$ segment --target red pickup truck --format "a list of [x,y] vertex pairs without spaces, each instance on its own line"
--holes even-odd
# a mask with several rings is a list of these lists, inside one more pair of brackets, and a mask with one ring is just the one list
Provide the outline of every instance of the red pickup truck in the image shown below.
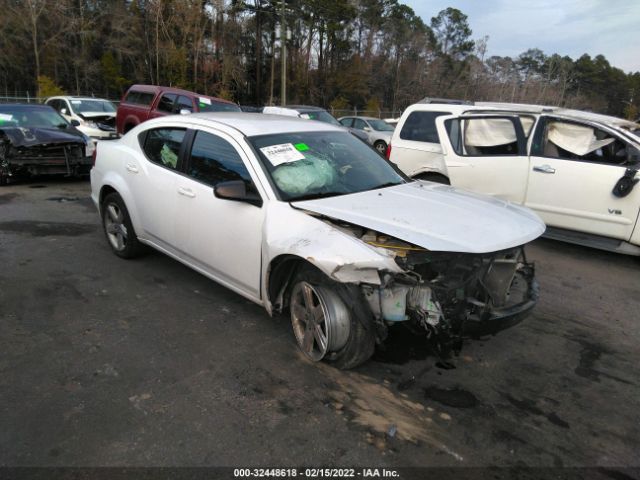
[[122,135],[137,125],[149,119],[167,115],[184,113],[226,111],[240,112],[241,108],[237,104],[220,98],[203,95],[184,90],[168,87],[149,85],[132,85],[123,97],[117,109],[116,122],[117,132]]

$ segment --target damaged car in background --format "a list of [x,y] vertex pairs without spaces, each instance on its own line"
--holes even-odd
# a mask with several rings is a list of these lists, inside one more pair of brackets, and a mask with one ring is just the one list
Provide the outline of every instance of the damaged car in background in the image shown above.
[[92,165],[92,156],[95,148],[92,140],[81,132],[49,106],[25,104],[2,104],[0,108],[0,185],[5,185],[12,179],[44,174],[61,174],[67,176],[87,175]]
[[464,338],[480,331],[498,331],[523,319],[536,305],[537,289],[533,266],[525,257],[524,246],[544,232],[544,224],[532,211],[505,201],[423,181],[411,181],[370,148],[339,127],[287,117],[261,114],[211,113],[151,120],[135,128],[118,141],[100,143],[91,175],[92,197],[100,212],[108,245],[117,256],[128,259],[141,253],[145,245],[152,246],[262,306],[271,314],[288,313],[299,349],[312,361],[324,360],[339,368],[352,368],[367,360],[393,329],[408,328],[445,359],[460,348]]
[[89,97],[65,96],[49,97],[44,104],[51,106],[70,122],[77,122],[76,128],[96,141],[113,139],[118,137],[116,130],[116,108],[111,101],[104,99]]

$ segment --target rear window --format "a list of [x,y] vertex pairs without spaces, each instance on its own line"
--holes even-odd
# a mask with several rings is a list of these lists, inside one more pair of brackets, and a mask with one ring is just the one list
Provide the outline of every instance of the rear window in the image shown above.
[[147,106],[151,105],[152,102],[156,94],[148,92],[144,92],[132,90],[127,95],[124,102],[135,104]]
[[409,115],[400,132],[400,138],[406,140],[433,143],[439,143],[439,139],[435,123],[437,117],[452,114],[449,112],[434,112],[414,111]]

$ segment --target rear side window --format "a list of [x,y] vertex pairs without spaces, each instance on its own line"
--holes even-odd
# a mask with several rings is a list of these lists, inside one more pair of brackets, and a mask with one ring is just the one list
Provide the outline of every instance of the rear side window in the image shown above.
[[439,143],[438,135],[435,123],[435,119],[440,116],[452,114],[449,112],[433,112],[413,111],[407,118],[400,132],[400,139],[407,140],[432,143]]
[[341,124],[346,127],[351,127],[353,120],[352,118],[344,118],[340,120],[340,122]]
[[233,180],[243,180],[248,187],[252,185],[251,177],[239,154],[229,142],[215,135],[206,132],[198,131],[193,144],[188,172],[191,177],[208,185],[213,186],[221,182]]
[[126,95],[125,102],[139,105],[150,106],[155,96],[155,93],[137,91],[133,90]]
[[148,159],[155,163],[177,171],[180,150],[186,131],[185,129],[167,128],[160,128],[147,131],[143,150]]

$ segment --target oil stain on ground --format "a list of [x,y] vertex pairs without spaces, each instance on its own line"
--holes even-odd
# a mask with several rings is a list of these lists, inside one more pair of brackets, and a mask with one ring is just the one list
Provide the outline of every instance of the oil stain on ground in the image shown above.
[[61,236],[78,236],[94,232],[98,228],[94,225],[63,222],[20,221],[8,221],[4,222],[0,222],[0,231],[29,234],[34,237]]
[[396,364],[404,364],[412,360],[423,360],[427,358],[431,351],[426,338],[421,335],[417,335],[401,325],[389,329],[389,334],[384,344],[376,348],[376,350],[372,359],[378,362]]
[[479,403],[478,398],[473,394],[465,390],[456,388],[450,389],[443,389],[435,386],[431,386],[424,389],[424,393],[426,398],[434,401],[446,406],[457,408],[471,408],[476,407]]
[[18,197],[18,194],[14,193],[10,193],[6,194],[0,195],[0,205],[9,203],[17,197]]
[[535,401],[526,398],[519,400],[509,394],[503,392],[501,395],[514,407],[518,410],[526,414],[545,417],[552,424],[569,430],[570,426],[569,423],[559,417],[555,412],[547,413],[545,412],[537,406]]

